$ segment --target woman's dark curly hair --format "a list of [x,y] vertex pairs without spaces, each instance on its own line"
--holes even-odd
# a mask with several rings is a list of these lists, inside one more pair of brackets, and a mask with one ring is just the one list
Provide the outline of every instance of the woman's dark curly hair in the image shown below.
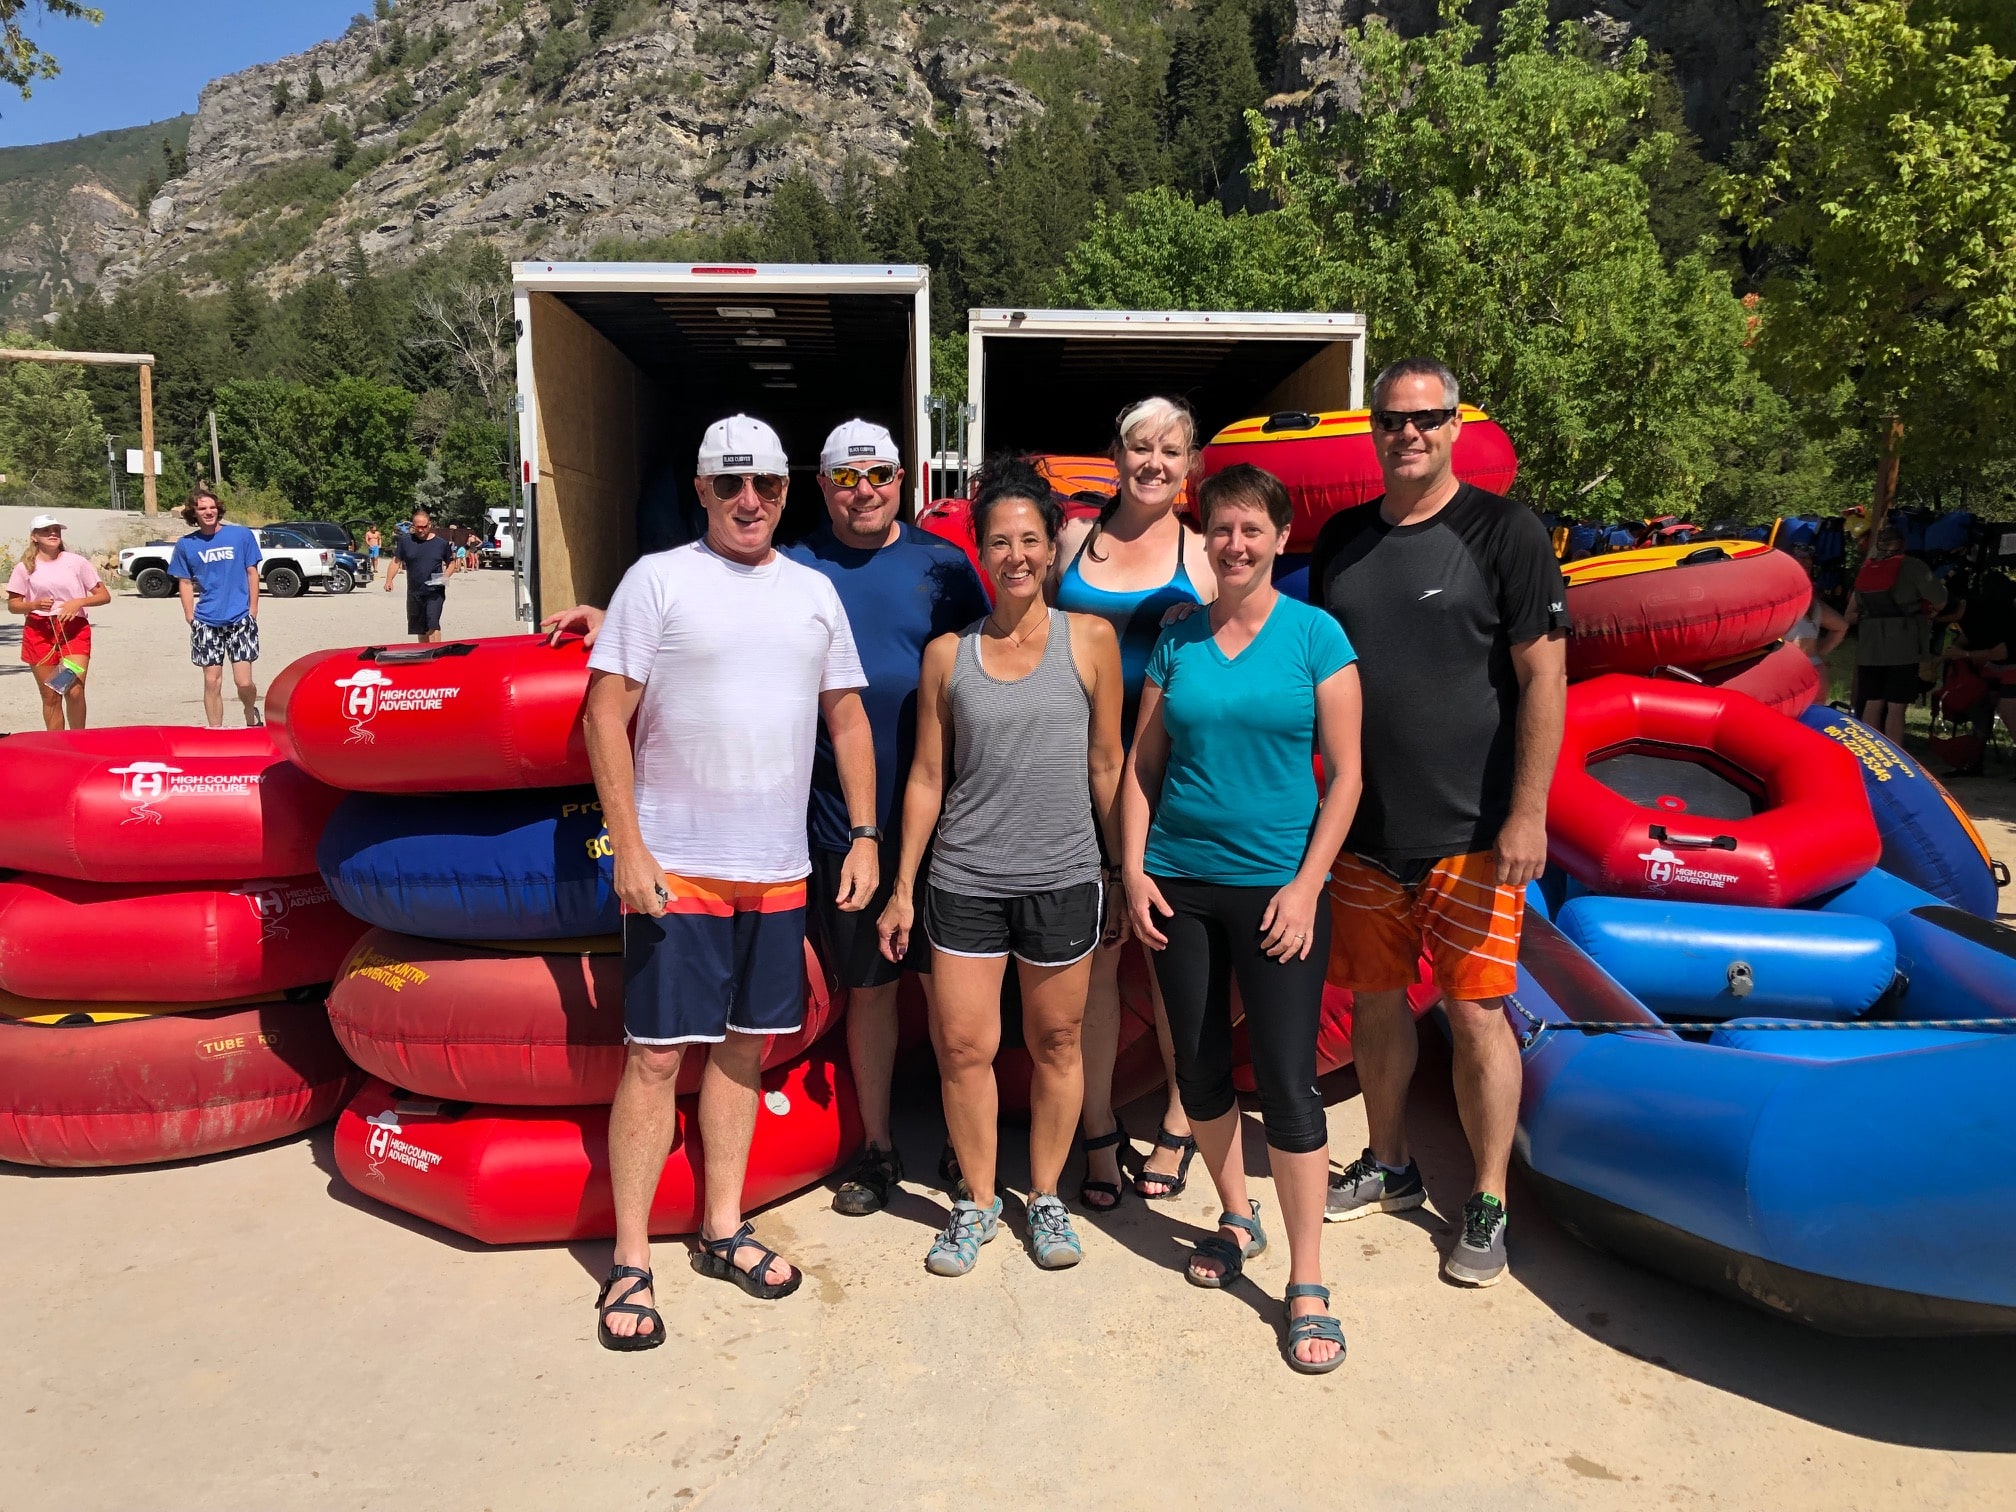
[[1048,539],[1054,543],[1064,524],[1065,514],[1048,482],[1037,469],[1029,455],[1015,454],[998,456],[989,460],[979,476],[971,510],[971,516],[976,546],[984,542],[988,515],[996,504],[1011,499],[1025,500],[1035,506]]

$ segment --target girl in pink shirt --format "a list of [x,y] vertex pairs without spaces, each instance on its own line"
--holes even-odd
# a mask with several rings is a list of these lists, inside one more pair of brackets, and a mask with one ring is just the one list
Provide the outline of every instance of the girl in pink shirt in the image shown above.
[[62,730],[85,728],[87,717],[84,682],[91,652],[91,631],[86,609],[110,603],[110,594],[90,560],[63,547],[63,523],[48,514],[33,518],[28,552],[15,567],[7,585],[8,611],[26,616],[22,642],[22,660],[30,665],[39,687],[46,730]]

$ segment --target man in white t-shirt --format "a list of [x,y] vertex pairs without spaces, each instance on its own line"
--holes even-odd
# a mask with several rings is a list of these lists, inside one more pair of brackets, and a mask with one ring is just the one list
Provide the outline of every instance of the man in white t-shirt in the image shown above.
[[806,879],[811,870],[805,820],[818,722],[824,716],[853,830],[839,885],[839,907],[860,910],[877,890],[879,866],[872,736],[859,692],[866,682],[845,612],[829,579],[772,549],[789,479],[783,445],[767,424],[739,414],[710,426],[701,445],[695,485],[709,522],[703,540],[640,558],[619,584],[592,650],[585,722],[589,755],[612,846],[616,887],[624,906],[624,1014],[629,1053],[610,1117],[610,1161],[617,1227],[613,1267],[598,1299],[598,1335],[606,1348],[654,1348],[665,1332],[650,1284],[650,1205],[675,1132],[674,1090],[685,1046],[711,1046],[700,1084],[699,1115],[706,1199],[694,1268],[767,1300],[796,1291],[803,1275],[759,1244],[739,1210],[766,1036],[797,1031],[804,1014]]

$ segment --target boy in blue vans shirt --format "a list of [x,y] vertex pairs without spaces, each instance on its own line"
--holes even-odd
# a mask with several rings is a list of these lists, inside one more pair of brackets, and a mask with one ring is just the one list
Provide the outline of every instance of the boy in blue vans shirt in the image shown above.
[[196,531],[178,540],[168,570],[177,581],[183,610],[191,631],[191,662],[204,670],[203,702],[207,724],[214,729],[223,725],[222,666],[231,661],[234,685],[249,728],[263,724],[252,666],[259,657],[258,611],[260,546],[253,530],[223,522],[224,507],[213,494],[199,488],[189,495],[181,515]]

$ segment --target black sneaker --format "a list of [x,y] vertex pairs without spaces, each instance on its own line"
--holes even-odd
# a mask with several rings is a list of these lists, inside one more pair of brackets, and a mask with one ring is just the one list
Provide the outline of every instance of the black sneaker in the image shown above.
[[834,1211],[849,1216],[865,1216],[886,1208],[891,1191],[903,1177],[899,1152],[869,1144],[863,1150],[854,1168],[836,1192],[832,1204]]
[[1341,1172],[1331,1175],[1326,1195],[1325,1222],[1350,1221],[1372,1213],[1401,1211],[1421,1206],[1425,1200],[1425,1190],[1416,1164],[1410,1160],[1402,1173],[1396,1175],[1384,1170],[1368,1146],[1359,1158]]
[[1465,1202],[1463,1233],[1445,1260],[1442,1271],[1445,1277],[1458,1284],[1471,1287],[1487,1287],[1503,1279],[1507,1266],[1506,1236],[1507,1218],[1503,1202],[1487,1194],[1476,1194]]

